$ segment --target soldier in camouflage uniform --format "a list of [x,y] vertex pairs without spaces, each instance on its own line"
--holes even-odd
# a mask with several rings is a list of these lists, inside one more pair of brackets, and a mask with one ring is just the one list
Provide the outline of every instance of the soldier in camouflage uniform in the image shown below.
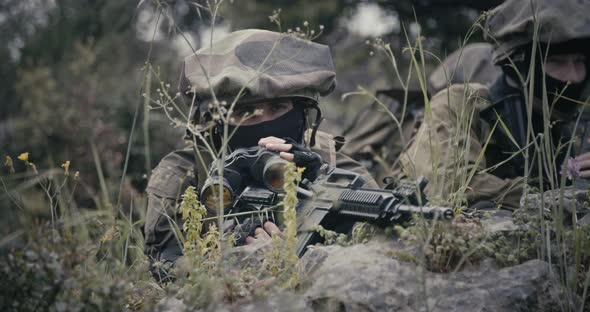
[[[348,128],[342,133],[347,139],[341,151],[364,165],[374,177],[376,181],[382,185],[386,184],[384,178],[396,175],[395,170],[399,168],[396,163],[400,155],[415,134],[423,119],[424,109],[424,96],[418,81],[409,85],[407,95],[401,87],[379,90],[376,95],[377,99],[384,105],[374,102],[359,113]],[[435,94],[445,88],[450,84],[473,82],[488,84],[494,82],[501,72],[500,68],[492,63],[492,46],[487,43],[472,43],[454,52],[446,58],[444,62],[434,70],[428,79],[428,94]],[[396,118],[402,122],[400,128],[395,124],[389,113],[384,110],[389,110]],[[407,97],[407,105],[404,112],[402,100]]]
[[[514,209],[518,207],[525,180],[532,185],[546,189],[551,186],[551,182],[560,181],[560,174],[567,152],[567,146],[557,149],[572,140],[571,127],[580,107],[572,101],[583,99],[582,91],[588,80],[590,24],[590,2],[575,0],[536,0],[530,1],[508,0],[490,12],[487,22],[487,36],[494,45],[493,61],[504,71],[489,88],[480,84],[455,85],[435,95],[430,102],[432,113],[427,115],[412,144],[401,156],[402,169],[406,176],[426,175],[431,182],[427,190],[429,196],[448,197],[466,184],[463,199],[471,205]],[[590,177],[590,153],[578,154],[582,177]],[[534,21],[539,23],[538,44],[533,55]],[[519,76],[526,78],[529,72],[535,83],[523,83]],[[526,162],[530,167],[528,178],[524,179]],[[532,87],[532,97],[527,96]],[[534,139],[540,148],[535,148]]]
[[[263,30],[245,30],[234,32],[214,43],[212,49],[204,48],[185,58],[181,79],[180,88],[195,105],[191,115],[196,129],[216,150],[221,148],[224,125],[215,116],[212,91],[219,103],[227,102],[226,109],[237,96],[238,100],[228,125],[230,133],[236,130],[228,144],[230,150],[258,145],[279,152],[281,157],[306,168],[305,173],[311,177],[315,168],[324,163],[361,174],[367,182],[365,187],[376,188],[376,184],[365,169],[353,160],[336,151],[336,145],[331,135],[317,130],[322,117],[318,103],[319,97],[329,94],[335,87],[335,73],[329,47],[292,36]],[[213,159],[196,136],[190,134],[189,139],[198,144],[171,153],[164,157],[154,170],[147,187],[148,205],[145,228],[146,253],[157,266],[152,266],[152,272],[157,279],[167,278],[159,268],[170,268],[183,254],[173,228],[174,221],[181,228],[182,221],[177,210],[179,199],[189,185],[200,190],[207,176],[208,167]],[[257,229],[257,236],[267,237],[279,228],[267,221],[264,227]],[[314,122],[309,125],[307,116],[312,111],[316,112]],[[256,238],[248,237],[247,242],[251,242]]]

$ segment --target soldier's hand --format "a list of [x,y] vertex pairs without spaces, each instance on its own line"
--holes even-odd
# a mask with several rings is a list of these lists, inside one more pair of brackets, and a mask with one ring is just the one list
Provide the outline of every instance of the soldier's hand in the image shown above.
[[289,152],[292,149],[293,145],[288,143],[284,140],[276,137],[270,136],[271,137],[266,137],[259,140],[258,144],[260,147],[264,147],[270,150],[274,151],[279,152],[280,157],[288,161],[294,162],[294,154]]
[[585,178],[590,178],[590,152],[586,152],[576,157],[576,162],[577,160],[580,170],[580,177]]
[[272,222],[268,221],[264,223],[263,227],[258,227],[255,231],[255,235],[254,237],[250,236],[247,237],[245,241],[246,245],[252,244],[253,243],[258,239],[266,240],[269,239],[274,236],[279,236],[281,238],[282,234],[279,228]]
[[265,147],[269,150],[279,152],[280,157],[288,161],[294,162],[296,166],[306,168],[302,176],[313,182],[317,178],[319,170],[322,165],[322,159],[318,154],[313,152],[309,149],[301,144],[298,144],[292,141],[288,143],[286,140],[270,136],[259,140],[258,145],[262,147]]

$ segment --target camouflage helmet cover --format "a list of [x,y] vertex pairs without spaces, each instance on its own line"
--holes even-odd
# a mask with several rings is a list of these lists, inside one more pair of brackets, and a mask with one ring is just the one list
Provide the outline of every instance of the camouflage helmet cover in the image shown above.
[[317,102],[319,95],[328,95],[335,87],[335,71],[329,47],[286,34],[256,29],[249,29],[233,32],[212,44],[212,48],[203,48],[185,58],[181,86],[183,92],[195,93],[200,102],[210,100],[212,91],[219,100],[233,101],[243,88],[239,98],[240,102],[272,99],[288,97],[305,97]]
[[488,31],[487,37],[490,42],[498,44],[494,51],[493,57],[496,64],[506,60],[510,56],[520,47],[529,44],[533,41],[533,36],[536,20],[539,24],[538,41],[546,43],[560,43],[575,39],[590,38],[590,0],[507,0],[491,11],[486,24]]
[[501,68],[492,64],[492,55],[493,49],[492,45],[488,43],[479,42],[465,45],[463,48],[455,51],[446,58],[443,63],[436,68],[428,78],[431,94],[435,94],[447,87],[448,83],[455,84],[461,84],[469,82],[475,82],[487,85],[492,84],[501,74]]

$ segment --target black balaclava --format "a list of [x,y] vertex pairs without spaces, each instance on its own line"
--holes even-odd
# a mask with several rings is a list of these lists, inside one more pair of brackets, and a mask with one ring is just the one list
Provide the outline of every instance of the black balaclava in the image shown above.
[[301,105],[294,104],[292,109],[283,115],[273,120],[268,121],[252,125],[244,126],[236,126],[228,125],[229,135],[237,128],[234,134],[231,138],[228,144],[231,149],[235,150],[236,148],[256,146],[261,138],[272,136],[279,138],[288,138],[298,143],[303,143],[303,134],[305,130],[306,122],[305,112]]
[[[561,54],[580,53],[585,54],[588,58],[588,45],[590,40],[586,39],[574,40],[548,46],[542,43],[539,50],[536,51],[536,55],[533,91],[535,97],[539,99],[543,98],[543,74],[545,78],[545,84],[549,106],[555,101],[555,110],[565,114],[573,116],[578,110],[578,106],[567,98],[575,100],[579,100],[590,75],[590,61],[586,58],[586,77],[583,82],[575,83],[568,83],[552,77],[543,72],[543,68],[541,64],[544,60],[547,49],[549,48],[549,56]],[[514,63],[525,79],[528,74],[531,62],[532,50],[532,46],[527,46],[522,49],[525,57],[521,60]],[[512,68],[503,67],[507,75],[513,78],[515,81],[519,81],[517,76]],[[561,93],[561,97],[556,100]]]

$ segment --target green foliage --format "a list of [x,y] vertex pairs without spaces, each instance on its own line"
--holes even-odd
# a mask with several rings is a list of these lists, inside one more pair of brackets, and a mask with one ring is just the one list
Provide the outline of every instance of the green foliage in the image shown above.
[[590,225],[585,225],[564,233],[564,241],[566,246],[565,259],[565,266],[561,264],[562,270],[566,272],[565,280],[567,285],[575,293],[587,296],[582,300],[587,301],[590,297],[587,291],[589,281],[588,278],[590,270]]
[[324,240],[324,245],[332,245],[336,244],[342,246],[347,246],[351,243],[347,235],[342,233],[339,233],[329,230],[326,229],[320,225],[318,225],[314,230],[318,232],[318,233]]
[[[45,197],[39,200],[44,204],[38,208],[50,211],[51,217],[50,223],[43,221],[43,216],[32,212],[22,204],[27,202],[23,193],[10,189],[4,184],[5,190],[10,196],[11,204],[20,208],[20,221],[27,231],[22,233],[20,241],[14,242],[16,249],[2,254],[0,258],[0,277],[5,282],[0,289],[0,306],[11,311],[35,311],[42,309],[61,311],[108,311],[129,309],[133,310],[159,297],[156,290],[149,286],[137,285],[151,278],[148,273],[148,261],[141,251],[137,252],[137,246],[144,243],[133,221],[114,218],[112,210],[89,211],[75,207],[72,203],[79,177],[79,172],[70,173],[71,161],[64,162],[61,169],[47,170],[38,170],[30,153],[26,152],[18,155],[18,160],[26,165],[27,170],[25,183],[33,183],[42,190]],[[15,165],[7,161],[7,165]],[[22,173],[14,172],[15,176]]]
[[145,273],[140,270],[147,269],[146,265],[138,266],[139,271],[127,271],[134,274],[119,275],[109,271],[107,263],[112,261],[110,259],[97,262],[93,257],[93,252],[89,245],[82,246],[60,239],[51,242],[47,240],[37,242],[31,245],[24,251],[19,251],[9,254],[5,257],[0,258],[0,276],[3,282],[0,288],[0,305],[7,311],[36,311],[40,309],[50,309],[56,311],[122,311],[132,303],[134,296],[144,296],[148,294],[134,285]]
[[299,276],[296,268],[298,263],[297,249],[297,218],[295,209],[298,202],[297,195],[297,185],[301,180],[302,168],[297,168],[291,162],[287,167],[284,173],[284,182],[285,197],[283,201],[283,223],[285,227],[282,238],[275,235],[272,239],[272,248],[265,256],[263,267],[270,275],[289,288],[295,288],[299,282]]
[[377,229],[373,226],[369,224],[365,223],[356,223],[353,227],[352,231],[350,236],[342,233],[338,233],[330,230],[328,230],[319,225],[315,229],[318,233],[324,240],[323,245],[329,245],[350,246],[355,244],[359,244],[366,243],[374,237],[377,233]]
[[396,230],[401,239],[405,241],[410,245],[422,246],[421,249],[423,254],[425,267],[434,272],[449,272],[453,270],[464,262],[473,263],[480,261],[485,255],[481,247],[485,234],[478,222],[470,220],[465,220],[459,218],[450,223],[438,222],[432,223],[428,230],[421,226],[412,226],[405,229],[397,226]]
[[182,201],[180,205],[180,212],[182,215],[184,236],[185,234],[185,240],[183,248],[185,252],[194,251],[200,256],[204,256],[208,251],[206,242],[202,239],[201,235],[203,223],[202,222],[203,216],[206,215],[206,209],[202,203],[198,199],[198,197],[195,191],[195,187],[191,186],[190,185],[182,196]]
[[221,279],[222,281],[221,272],[219,266],[222,262],[220,247],[221,243],[218,231],[215,224],[211,224],[207,232],[203,232],[203,218],[206,214],[206,209],[203,204],[199,201],[194,187],[190,186],[182,196],[182,201],[180,205],[180,213],[182,214],[184,239],[183,250],[184,257],[179,266],[177,274],[178,279],[177,283],[181,288],[180,295],[184,301],[193,303],[196,308],[203,308],[220,300],[224,294]]
[[177,279],[174,283],[179,290],[176,295],[194,308],[208,308],[223,301],[232,302],[252,297],[274,288],[285,288],[292,289],[299,285],[299,277],[297,269],[299,259],[296,254],[296,233],[297,221],[295,211],[297,200],[296,192],[297,184],[301,179],[301,172],[292,165],[285,172],[285,197],[283,203],[283,222],[286,228],[281,236],[275,235],[266,249],[262,250],[263,257],[260,263],[241,263],[237,256],[232,254],[233,240],[231,236],[220,238],[218,229],[214,224],[210,224],[208,232],[202,233],[203,219],[207,209],[198,201],[194,188],[190,186],[182,196],[183,200],[179,207],[183,218],[184,242],[183,247],[184,257],[177,265],[174,275]]
[[359,244],[366,243],[376,236],[378,231],[376,227],[370,224],[366,223],[358,223],[353,226],[351,237],[351,244]]
[[489,233],[486,227],[482,225],[478,219],[469,219],[459,215],[450,223],[443,222],[429,223],[427,227],[415,225],[405,228],[396,225],[394,230],[406,246],[420,246],[416,256],[410,252],[398,251],[389,252],[394,257],[407,262],[420,263],[432,272],[451,272],[459,270],[464,266],[476,264],[485,259],[494,259],[499,266],[510,266],[522,263],[536,257],[536,252],[539,246],[538,232],[530,228],[522,227],[514,231]]

